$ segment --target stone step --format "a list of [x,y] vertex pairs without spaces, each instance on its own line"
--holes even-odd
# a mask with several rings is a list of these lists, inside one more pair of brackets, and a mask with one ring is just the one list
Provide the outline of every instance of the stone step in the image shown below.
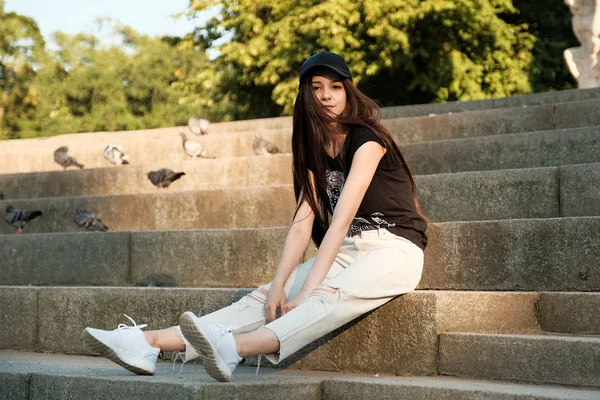
[[[353,321],[301,350],[283,363],[283,367],[318,370],[420,375],[437,375],[437,352],[438,334],[442,332],[473,332],[540,333],[535,313],[536,293],[441,291],[415,291],[399,297],[364,317]],[[81,332],[87,325],[105,329],[113,329],[125,319],[121,314],[126,313],[139,323],[148,323],[148,329],[166,328],[177,323],[181,312],[188,310],[204,315],[228,305],[247,293],[250,289],[211,289],[55,287],[0,287],[0,300],[6,305],[0,319],[3,328],[0,332],[0,345],[5,349],[76,354],[91,354],[81,340]],[[363,347],[366,336],[370,338],[368,348]]]
[[[1,285],[108,285],[112,286],[153,285],[187,287],[255,287],[273,278],[288,228],[264,228],[259,229],[196,230],[176,231],[92,233],[67,233],[8,235],[0,235]],[[600,291],[600,217],[580,218],[535,219],[442,223],[432,226],[429,232],[430,242],[426,250],[424,273],[419,289],[479,290]],[[306,250],[303,260],[313,257],[315,251],[312,245]]]
[[450,140],[463,138],[505,134],[511,134],[571,128],[595,126],[600,125],[600,117],[596,111],[600,106],[600,99],[575,102],[508,108],[472,111],[454,114],[447,114],[406,118],[400,118],[385,120],[385,124],[392,134],[397,142],[401,144],[427,142],[441,140]]
[[579,336],[501,334],[460,333],[442,333],[440,337],[440,374],[487,379],[517,380],[522,382],[543,383],[600,387],[600,337]]
[[[600,162],[600,127],[584,127],[567,129],[486,136],[403,144],[401,148],[414,174],[431,174],[452,172],[557,166],[564,165]],[[0,172],[4,174],[13,174],[29,172],[52,171],[66,172],[52,160],[53,148],[28,152],[25,157],[21,152],[0,153],[5,161]],[[176,168],[180,166],[206,162],[206,160],[185,161],[186,157],[179,149],[168,153],[173,158],[165,162],[155,158],[152,152],[146,154],[148,166],[137,164],[140,170],[147,171],[162,167]],[[122,171],[135,165],[117,167],[111,166],[103,158],[101,148],[92,155],[98,160],[96,164],[104,169]],[[264,159],[264,162],[270,162],[274,157],[260,156],[253,156],[248,158]],[[221,158],[212,162],[227,165],[232,161]],[[210,140],[217,139],[221,140],[222,136],[212,136]]]
[[16,400],[39,400],[51,398],[76,398],[92,400],[165,399],[199,399],[228,400],[234,398],[272,400],[286,399],[313,400],[369,400],[373,399],[392,400],[479,400],[531,400],[595,400],[599,398],[600,391],[588,388],[582,388],[523,384],[442,377],[400,377],[359,374],[287,370],[261,370],[257,377],[254,369],[242,366],[237,368],[230,383],[219,384],[206,375],[201,364],[187,364],[180,374],[173,374],[170,364],[158,363],[156,375],[152,377],[134,376],[104,358],[82,356],[45,354],[10,351],[1,351],[0,356],[0,379],[6,398]]
[[[295,203],[292,185],[266,185],[271,181],[286,181],[282,169],[274,168],[261,169],[263,163],[240,163],[242,172],[248,166],[246,175],[232,173],[236,163],[227,164],[223,173],[210,166],[210,162],[191,170],[167,190],[158,190],[144,177],[132,174],[113,175],[87,172],[57,173],[44,177],[36,174],[8,175],[4,185],[5,200],[0,202],[2,210],[9,204],[24,210],[39,209],[45,214],[26,226],[26,233],[61,232],[77,232],[81,230],[72,222],[75,208],[89,209],[98,215],[112,231],[167,230],[217,228],[249,228],[287,225],[292,217]],[[600,216],[596,200],[600,194],[600,163],[557,167],[458,173],[417,176],[418,200],[425,214],[434,222],[470,221],[529,218],[554,218],[564,216]],[[77,196],[88,189],[92,191],[123,192],[119,194]],[[219,189],[205,190],[188,190],[194,186],[223,186]],[[15,229],[2,223],[0,233],[13,234]],[[15,192],[30,196],[30,199],[14,199]],[[60,189],[66,190],[62,197],[45,197],[42,195],[56,195]],[[284,164],[287,159],[273,158],[279,164]],[[116,177],[111,188],[107,177]],[[233,187],[223,187],[226,183],[241,184]],[[42,187],[48,187],[48,193],[40,192]],[[70,183],[69,175],[75,178]],[[43,198],[33,198],[37,194]]]
[[[142,167],[158,164],[162,167],[174,168],[170,164],[177,164],[190,160],[182,148],[182,142],[179,132],[164,132],[160,131],[160,135],[146,136],[132,134],[127,138],[123,138],[117,142],[104,139],[104,135],[93,136],[71,135],[54,137],[47,139],[24,139],[14,142],[6,143],[0,142],[0,156],[4,163],[0,170],[1,174],[49,171],[63,171],[62,167],[53,161],[53,153],[56,148],[65,145],[69,145],[69,150],[87,169],[98,168],[128,168],[129,166],[113,166],[104,158],[103,151],[108,144],[118,143],[123,146],[123,151],[130,156],[130,166]],[[208,135],[192,138],[188,133],[188,139],[192,139],[201,144],[207,150],[210,155],[220,158],[227,157],[245,157],[250,156],[257,157],[254,153],[252,145],[254,139],[253,135],[238,133],[229,135]],[[260,132],[262,136],[277,145],[282,153],[291,153],[291,130],[273,130],[265,132]],[[78,169],[70,166],[69,170]]]
[[[167,230],[217,228],[249,228],[287,225],[292,217],[295,204],[292,185],[267,185],[268,181],[280,181],[285,179],[281,169],[259,169],[253,163],[246,176],[228,172],[235,169],[231,163],[222,175],[214,169],[203,178],[202,172],[210,169],[208,165],[201,165],[201,170],[192,170],[166,190],[158,190],[146,179],[137,175],[138,183],[131,176],[116,180],[113,188],[126,194],[50,197],[22,199],[14,199],[12,190],[31,195],[40,193],[40,186],[35,185],[36,174],[17,175],[4,186],[6,199],[0,202],[0,209],[9,204],[21,209],[42,211],[44,215],[30,223],[26,229],[26,233],[61,232],[76,232],[80,229],[72,222],[76,207],[94,211],[112,231]],[[418,200],[427,217],[434,222],[491,220],[529,218],[552,218],[564,216],[600,216],[600,210],[595,200],[600,194],[600,163],[575,166],[458,173],[417,176]],[[92,180],[81,179],[92,174],[78,171],[78,180],[71,185],[63,178],[55,184],[45,181],[51,195],[56,193],[58,187],[75,193],[79,182],[86,189]],[[216,187],[228,182],[241,184],[241,186],[207,190],[177,190],[214,183]],[[0,233],[14,233],[15,229],[3,224],[0,228]],[[106,187],[109,183],[105,181],[98,189]],[[62,178],[62,173],[53,176]]]
[[600,293],[580,293],[575,296],[570,293],[550,292],[544,292],[540,294],[538,314],[541,328],[545,331],[574,334],[583,334],[600,335],[600,319],[597,314],[600,309]]
[[417,175],[470,171],[496,170],[522,168],[545,167],[600,162],[600,127],[585,127],[580,128],[478,137],[459,139],[406,144],[401,148],[413,173]]
[[[427,117],[398,118],[384,121],[384,125],[389,129],[396,141],[401,144],[426,142],[462,138],[581,127],[600,125],[600,116],[595,112],[600,106],[600,100],[586,100],[586,101],[535,106],[523,108],[482,110],[456,114]],[[0,154],[6,165],[0,172],[5,173],[15,173],[56,170],[62,169],[53,161],[52,152],[59,146],[67,145],[78,160],[90,168],[102,168],[110,165],[103,157],[102,152],[105,146],[116,141],[108,141],[107,133],[93,136],[74,135],[58,136],[47,139],[30,139],[0,143]],[[118,140],[130,156],[133,164],[140,165],[151,163],[177,163],[187,158],[181,148],[180,133],[165,129],[147,134],[131,134]],[[220,157],[248,156],[254,154],[252,148],[253,135],[245,132],[227,135],[207,135],[196,138],[212,155]],[[261,134],[276,144],[282,152],[291,152],[291,130],[288,128],[283,130],[253,131]]]
[[514,108],[524,106],[532,106],[550,104],[571,102],[596,99],[600,98],[600,89],[594,88],[592,89],[577,89],[548,92],[535,93],[524,95],[482,100],[466,101],[457,101],[441,103],[411,105],[387,107],[382,109],[383,118],[389,119],[396,118],[402,118],[420,116],[427,116],[431,114],[441,114],[465,112],[469,111],[505,108]]
[[[292,220],[295,207],[294,193],[290,185],[281,186],[263,186],[195,191],[172,191],[156,189],[154,193],[65,197],[56,197],[11,201],[5,200],[2,204],[10,204],[19,209],[28,210],[41,210],[43,215],[32,221],[25,228],[28,233],[82,232],[74,222],[74,215],[77,208],[91,210],[113,231],[143,231],[201,229],[251,228],[288,225]],[[0,233],[7,234],[16,233],[15,229],[2,222]],[[177,187],[178,180],[171,185]]]
[[[66,171],[51,171],[32,173],[0,175],[0,189],[7,200],[30,198],[128,194],[157,193],[157,188],[147,179],[147,173],[165,167],[160,164],[132,165],[112,168],[78,169],[70,169]],[[293,184],[291,153],[268,156],[231,157],[215,159],[199,159],[168,164],[175,171],[183,171],[187,174],[169,188],[167,192],[253,186]]]

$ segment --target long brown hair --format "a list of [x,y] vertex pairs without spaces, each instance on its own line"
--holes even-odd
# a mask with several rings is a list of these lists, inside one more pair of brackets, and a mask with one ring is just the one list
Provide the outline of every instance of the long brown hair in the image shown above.
[[[341,153],[344,165],[343,156],[344,152],[339,144],[343,141],[343,137],[353,126],[361,126],[369,129],[382,140],[386,149],[398,157],[412,184],[412,193],[417,212],[427,221],[416,200],[416,186],[409,168],[399,148],[386,128],[380,123],[381,111],[378,105],[358,89],[349,78],[341,81],[345,89],[347,99],[345,109],[339,117],[333,117],[322,109],[312,87],[312,75],[301,81],[294,108],[292,143],[294,190],[298,204],[294,218],[303,199],[306,199],[315,216],[311,237],[317,247],[319,247],[329,226],[330,220],[325,202],[329,200],[326,190],[327,186],[325,174],[327,159],[326,145],[330,145]],[[314,178],[314,189],[310,179],[309,170]]]

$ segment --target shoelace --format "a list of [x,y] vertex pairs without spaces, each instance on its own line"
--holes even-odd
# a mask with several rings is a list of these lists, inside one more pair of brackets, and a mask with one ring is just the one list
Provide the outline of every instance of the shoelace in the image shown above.
[[137,325],[135,321],[132,318],[125,314],[122,314],[133,323],[133,326],[129,326],[125,324],[119,324],[116,330],[129,329],[142,329],[148,326],[146,325],[148,324]]
[[258,364],[255,374],[255,376],[258,376],[259,372],[260,366],[262,355],[261,353],[258,357]]
[[173,374],[175,374],[175,365],[178,359],[180,359],[182,362],[180,370],[178,374],[181,374],[184,366],[187,361],[188,361],[185,357],[185,353],[183,352],[179,352],[178,350],[173,357],[173,362],[172,366]]

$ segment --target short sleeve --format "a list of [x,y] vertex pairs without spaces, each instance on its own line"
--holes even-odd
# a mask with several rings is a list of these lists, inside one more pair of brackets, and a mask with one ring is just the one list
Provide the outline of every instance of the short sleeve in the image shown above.
[[364,144],[368,142],[373,141],[385,147],[383,140],[378,137],[374,132],[367,128],[361,127],[355,127],[351,133],[349,146],[347,147],[347,151],[346,155],[348,159],[352,159],[357,150]]

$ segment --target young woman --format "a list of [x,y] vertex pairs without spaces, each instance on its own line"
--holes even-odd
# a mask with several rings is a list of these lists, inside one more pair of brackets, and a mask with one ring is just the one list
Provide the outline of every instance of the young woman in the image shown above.
[[[120,365],[138,374],[153,374],[159,350],[184,352],[184,361],[201,356],[208,375],[220,381],[228,381],[242,357],[265,354],[270,361],[276,364],[311,342],[401,294],[414,290],[421,278],[427,223],[416,202],[414,181],[400,150],[380,121],[380,111],[377,105],[354,86],[349,69],[341,55],[322,51],[307,59],[301,67],[299,91],[294,109],[292,142],[294,189],[298,201],[296,210],[273,281],[227,307],[202,317],[186,312],[180,316],[180,326],[157,331],[141,332],[145,325],[119,326],[114,332],[88,328],[82,333],[85,343]],[[296,266],[311,238],[318,247],[317,255],[303,264]]]

